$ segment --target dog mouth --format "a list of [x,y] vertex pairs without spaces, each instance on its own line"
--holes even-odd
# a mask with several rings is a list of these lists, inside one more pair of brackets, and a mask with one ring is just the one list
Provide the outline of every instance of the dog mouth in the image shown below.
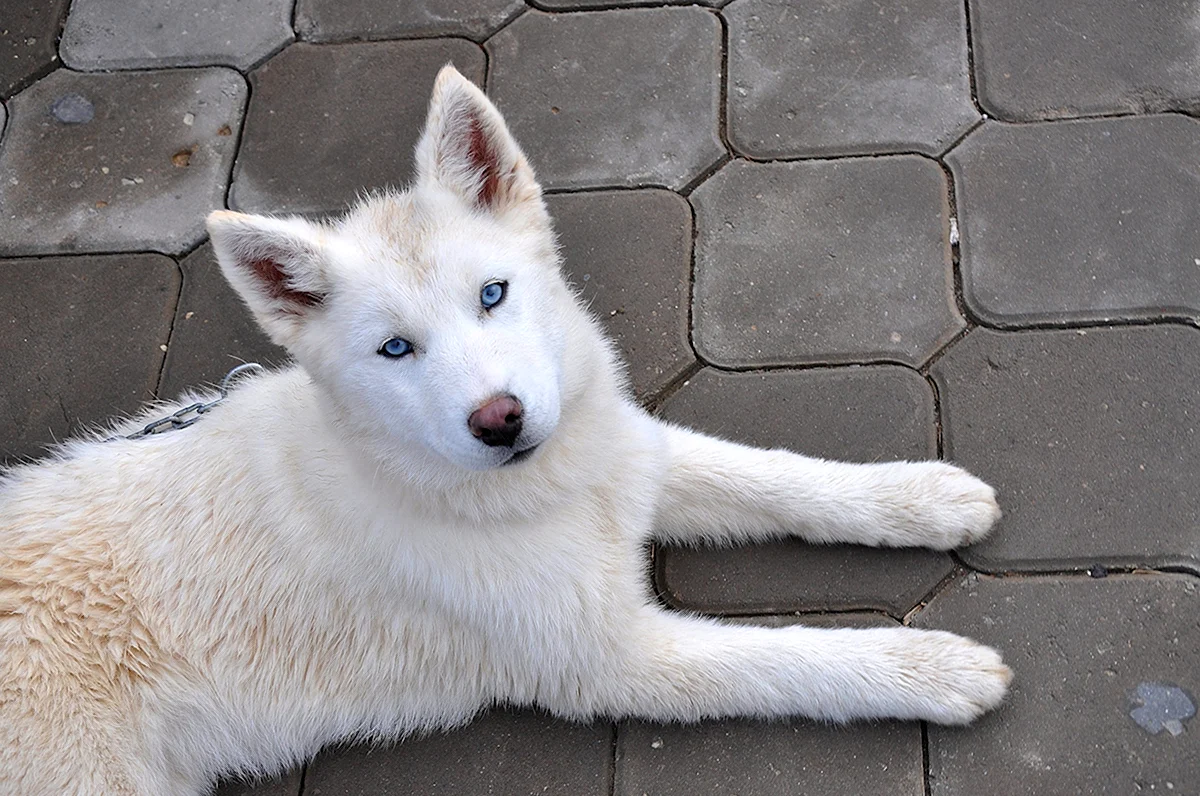
[[504,462],[502,466],[506,466],[522,462],[529,458],[539,447],[540,443],[531,446],[520,451],[513,453],[511,457]]

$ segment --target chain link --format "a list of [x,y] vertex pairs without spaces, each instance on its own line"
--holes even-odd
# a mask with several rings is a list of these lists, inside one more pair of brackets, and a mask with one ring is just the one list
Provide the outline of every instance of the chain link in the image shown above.
[[265,368],[257,363],[250,362],[237,366],[228,372],[219,386],[219,396],[213,400],[206,403],[198,402],[185,407],[168,416],[155,420],[132,434],[110,437],[107,441],[122,439],[135,440],[173,430],[185,428],[195,423],[204,414],[227,397],[233,382],[242,376],[251,373],[263,372]]

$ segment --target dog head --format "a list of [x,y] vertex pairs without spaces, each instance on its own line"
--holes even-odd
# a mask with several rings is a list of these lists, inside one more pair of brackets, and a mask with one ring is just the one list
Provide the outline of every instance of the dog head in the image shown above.
[[570,378],[564,357],[582,312],[559,272],[553,231],[535,175],[493,104],[449,65],[437,76],[424,133],[416,149],[417,178],[407,191],[367,198],[341,220],[321,225],[298,218],[274,218],[219,211],[209,215],[208,227],[223,272],[272,339],[287,348],[312,377],[346,423],[382,437],[402,466],[414,467],[416,450],[450,464],[473,471],[520,464],[555,432]]

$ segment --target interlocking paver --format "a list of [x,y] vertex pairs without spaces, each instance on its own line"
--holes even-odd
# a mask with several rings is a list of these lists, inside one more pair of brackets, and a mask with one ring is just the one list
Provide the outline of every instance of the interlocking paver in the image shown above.
[[692,194],[698,226],[694,296],[694,341],[698,353],[711,363],[730,367],[885,360],[919,365],[964,326],[953,305],[946,180],[936,163],[914,155],[886,158],[764,164],[736,161],[727,165]]
[[59,60],[56,45],[63,18],[67,10],[68,0],[0,0],[0,97],[7,97],[48,69]]
[[257,325],[249,311],[221,273],[210,244],[206,243],[181,262],[182,285],[159,392],[160,397],[171,400],[186,388],[218,383],[229,370],[243,362],[254,361],[269,367],[288,361],[287,352],[272,343]]
[[0,306],[0,381],[5,387],[0,418],[0,460],[11,462],[43,453],[46,445],[123,413],[130,413],[153,397],[179,289],[178,271],[173,260],[153,253],[103,256],[0,260],[0,278],[4,299]]
[[738,0],[723,11],[729,22],[729,137],[736,151],[757,158],[911,151],[937,154],[980,118],[971,101],[964,6],[959,0],[918,0],[897,8],[866,0],[797,3],[790,0]]
[[718,130],[721,29],[717,16],[696,6],[551,14],[529,11],[486,43],[490,56],[489,89],[546,186],[570,188],[651,185],[682,188],[725,156]]
[[492,710],[462,729],[407,740],[396,746],[381,748],[355,747],[325,751],[310,764],[304,783],[304,796],[339,796],[349,794],[411,793],[432,796],[457,796],[461,794],[545,794],[549,796],[607,796],[611,791],[612,726],[605,724],[582,725],[570,723],[531,711]]
[[240,210],[269,212],[322,213],[338,211],[355,200],[361,191],[402,185],[412,178],[412,152],[425,119],[429,93],[438,69],[451,62],[467,77],[482,84],[485,62],[483,50],[462,38],[332,45],[295,44],[250,75],[253,92],[230,195],[230,206]]
[[995,325],[1118,318],[1150,319],[1170,315],[1200,315],[1200,182],[1196,177],[1195,146],[1200,126],[1194,119],[1171,115],[1029,125],[988,124],[968,137],[949,157],[955,177],[960,221],[964,294],[970,310]]
[[246,70],[293,39],[291,23],[292,0],[207,0],[202,4],[187,0],[73,0],[60,45],[63,62],[74,69],[98,70],[184,66],[227,65]]
[[416,0],[398,4],[392,0],[298,0],[296,8],[296,30],[303,39],[314,41],[328,41],[358,39],[370,40],[426,36],[464,36],[481,41],[526,8],[524,0]]
[[562,245],[566,273],[617,344],[629,367],[629,376],[636,393],[643,397],[658,390],[694,362],[688,338],[688,294],[691,268],[692,212],[683,198],[661,189],[553,195],[546,198]]
[[537,7],[565,11],[590,10],[620,7],[634,7],[652,5],[703,5],[713,7],[724,5],[730,0],[665,0],[655,3],[644,0],[535,0]]
[[[736,720],[703,722],[690,725],[661,725],[639,722],[622,723],[618,729],[615,796],[673,796],[753,794],[757,796],[790,796],[797,793],[914,796],[924,794],[920,727],[917,723],[884,722],[839,726],[800,720],[779,722]],[[862,627],[895,624],[878,616],[843,614],[834,616],[764,617],[754,623],[777,626],[798,623],[817,626]]]
[[79,74],[60,69],[14,97],[9,104],[10,115],[0,151],[0,255],[15,255],[133,250],[185,251],[203,239],[205,213],[222,205],[246,93],[245,81],[237,72],[224,68],[107,74]]
[[[930,458],[936,456],[933,396],[928,384],[915,372],[895,365],[786,372],[731,374],[705,369],[695,375],[661,407],[664,418],[734,441],[772,448],[786,448],[812,456],[853,461]],[[729,613],[871,608],[902,616],[953,569],[947,555],[924,550],[883,550],[852,546],[818,546],[788,540],[729,549],[667,548],[658,551],[660,583],[672,603],[691,609]]]
[[[1102,578],[973,578],[937,597],[915,620],[918,625],[960,632],[1001,649],[1016,675],[1006,704],[968,728],[928,727],[931,796],[955,796],[979,792],[984,782],[988,792],[1003,794],[1073,794],[1196,793],[1200,768],[1200,734],[1193,719],[1163,729],[1153,718],[1167,718],[1162,708],[1193,703],[1200,690],[1200,674],[1194,652],[1200,645],[1200,594],[1193,576],[1134,576]],[[1170,701],[1155,706],[1156,697]]]
[[1200,402],[1196,390],[1196,374],[1200,372],[1200,331],[1177,326],[1011,333],[975,329],[932,368],[940,392],[946,453],[997,487],[1005,515],[993,535],[962,553],[970,563],[990,570],[1084,568],[1094,564],[1133,566],[1185,565],[1195,568],[1200,560],[1200,493],[1195,488],[1200,479]]
[[975,68],[980,103],[987,112],[1002,119],[1019,120],[1176,109],[1195,110],[1200,104],[1200,29],[1196,24],[1196,10],[1189,2],[1147,3],[1136,0],[1066,0],[1049,4],[1035,0],[969,0]]

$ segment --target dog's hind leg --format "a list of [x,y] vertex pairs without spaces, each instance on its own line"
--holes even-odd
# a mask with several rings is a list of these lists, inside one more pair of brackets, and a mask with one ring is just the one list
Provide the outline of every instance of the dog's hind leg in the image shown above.
[[922,546],[945,550],[975,541],[985,535],[1001,514],[991,487],[959,468],[938,461],[853,464],[814,459],[785,451],[755,449],[664,424],[670,459],[666,483],[655,516],[655,538],[687,544],[703,541],[735,543],[794,535],[815,542],[844,542],[878,546]]
[[648,608],[643,620],[630,629],[637,634],[626,649],[619,677],[606,678],[598,711],[661,721],[693,720],[739,716],[758,717],[804,716],[833,721],[884,718],[921,719],[946,724],[966,724],[1002,701],[1012,674],[995,651],[970,640],[944,632],[903,628],[863,629],[768,628],[736,625]]

